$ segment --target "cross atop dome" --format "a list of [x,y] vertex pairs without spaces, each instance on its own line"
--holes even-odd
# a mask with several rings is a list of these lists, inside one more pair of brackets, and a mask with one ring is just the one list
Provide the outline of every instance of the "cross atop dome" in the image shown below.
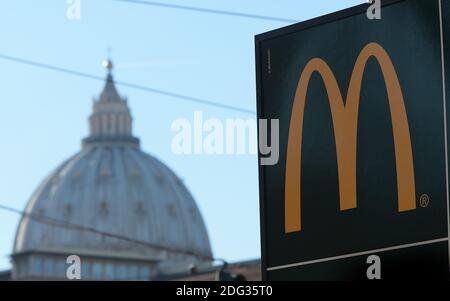
[[108,74],[111,74],[113,69],[114,65],[112,61],[111,56],[112,49],[113,48],[109,47],[107,49],[108,54],[107,59],[102,62],[102,66],[106,69],[108,70]]
[[102,66],[109,71],[107,72],[110,73],[111,73],[114,66],[112,61],[111,59],[107,59],[102,62]]
[[105,86],[100,96],[99,102],[116,102],[125,101],[125,100],[121,98],[116,89],[112,74],[113,64],[112,60],[109,57],[108,59],[103,61],[102,66],[108,71]]

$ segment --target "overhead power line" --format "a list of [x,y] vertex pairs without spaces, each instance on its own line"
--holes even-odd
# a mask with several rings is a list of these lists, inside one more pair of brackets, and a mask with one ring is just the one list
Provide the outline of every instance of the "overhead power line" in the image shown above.
[[113,0],[113,1],[129,3],[145,5],[159,7],[169,8],[183,10],[194,11],[198,12],[215,14],[246,18],[274,21],[278,22],[289,23],[295,23],[299,22],[298,20],[276,17],[260,15],[251,14],[219,10],[196,7],[180,5],[164,3],[150,1],[134,0]]
[[[181,94],[159,89],[122,81],[114,81],[118,85],[135,89],[148,92],[178,99],[195,103],[219,108],[252,115],[256,114],[254,111],[238,107],[220,103],[204,99]],[[61,67],[51,65],[44,63],[3,54],[0,54],[0,59],[6,60],[31,66],[67,74],[75,76],[101,81],[105,80],[103,77],[82,72]]]
[[115,239],[128,242],[145,247],[158,250],[182,254],[199,258],[206,260],[215,261],[220,261],[225,262],[225,260],[216,258],[202,254],[198,254],[192,251],[182,250],[165,246],[158,245],[144,241],[135,239],[122,235],[96,229],[92,227],[88,227],[60,220],[40,214],[28,213],[24,211],[4,205],[0,204],[0,210],[2,210],[21,215],[23,217],[28,218],[42,224],[45,224],[54,227],[63,228],[76,231],[93,233],[104,237],[114,238]]

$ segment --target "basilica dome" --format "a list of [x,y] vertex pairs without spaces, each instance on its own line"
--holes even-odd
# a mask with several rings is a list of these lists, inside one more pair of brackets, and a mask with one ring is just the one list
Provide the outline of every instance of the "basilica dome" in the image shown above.
[[[89,119],[90,135],[83,140],[81,150],[63,163],[48,175],[38,187],[27,204],[24,215],[19,224],[14,245],[13,256],[33,252],[79,254],[112,258],[122,258],[160,262],[175,260],[205,260],[212,257],[208,234],[200,212],[193,198],[181,180],[170,168],[154,157],[143,152],[140,148],[139,139],[132,136],[132,119],[126,100],[118,94],[110,70],[109,70],[104,89],[99,98],[94,100],[92,114]],[[56,226],[51,223],[53,219],[60,223]]]

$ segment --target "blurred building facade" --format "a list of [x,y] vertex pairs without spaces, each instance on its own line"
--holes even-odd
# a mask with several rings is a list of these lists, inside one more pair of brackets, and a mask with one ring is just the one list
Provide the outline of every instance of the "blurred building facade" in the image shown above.
[[199,268],[194,267],[190,269],[166,275],[162,275],[155,280],[163,281],[167,280],[172,281],[261,281],[261,263],[259,259],[257,260],[252,260],[223,265],[219,265],[207,267],[204,266]]

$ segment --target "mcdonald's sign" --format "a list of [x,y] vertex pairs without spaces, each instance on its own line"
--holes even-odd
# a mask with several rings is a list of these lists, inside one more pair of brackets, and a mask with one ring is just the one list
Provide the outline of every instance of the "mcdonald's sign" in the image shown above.
[[334,128],[337,152],[338,172],[341,210],[353,209],[357,207],[356,192],[356,166],[357,144],[358,110],[363,74],[368,59],[373,56],[378,60],[386,83],[394,136],[398,192],[398,211],[405,211],[416,209],[413,160],[409,128],[401,87],[394,67],[387,53],[379,44],[371,43],[366,46],[360,54],[354,67],[345,105],[335,77],[326,62],[317,58],[311,60],[306,66],[299,81],[291,115],[286,163],[285,190],[285,224],[286,232],[301,231],[300,216],[301,183],[300,179],[301,169],[301,153],[303,118],[308,86],[313,72],[318,72],[323,78],[329,98]]
[[382,20],[367,19],[367,4],[256,36],[258,119],[279,119],[280,161],[274,166],[260,165],[260,199],[263,277],[268,280],[352,280],[369,279],[370,259],[379,258],[380,279],[419,277],[449,279],[449,248],[448,125],[450,76],[446,77],[446,70],[450,70],[450,50],[445,47],[450,31],[450,2],[437,0],[394,0],[382,2]]

